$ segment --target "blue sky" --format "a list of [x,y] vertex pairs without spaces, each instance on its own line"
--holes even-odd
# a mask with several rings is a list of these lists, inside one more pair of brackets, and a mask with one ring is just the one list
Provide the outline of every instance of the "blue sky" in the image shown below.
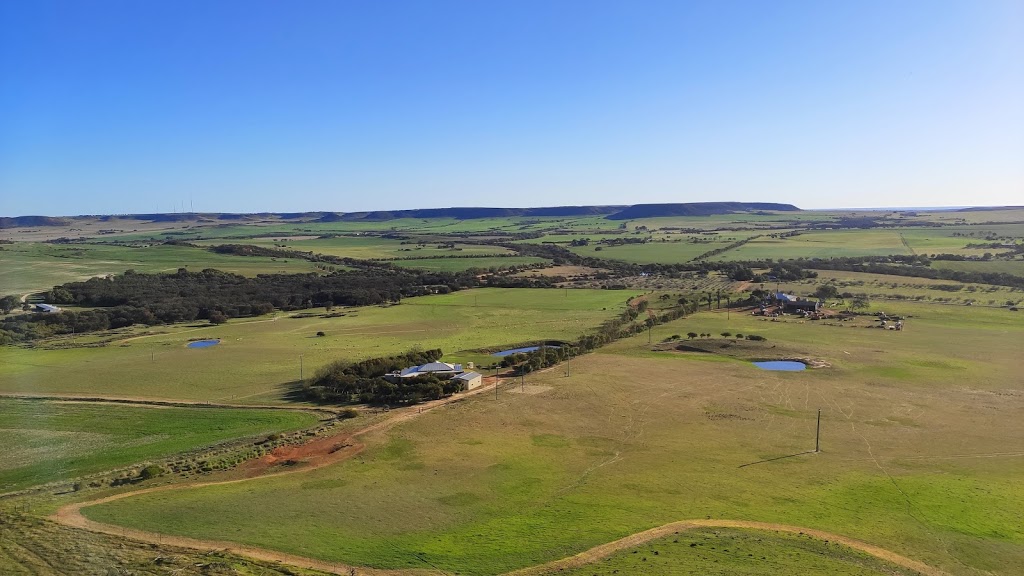
[[317,2],[137,1],[0,2],[0,215],[167,212],[194,204],[196,211],[339,211],[458,206],[524,206],[725,200],[790,202],[805,208],[1024,204],[1024,1],[695,2],[503,1]]

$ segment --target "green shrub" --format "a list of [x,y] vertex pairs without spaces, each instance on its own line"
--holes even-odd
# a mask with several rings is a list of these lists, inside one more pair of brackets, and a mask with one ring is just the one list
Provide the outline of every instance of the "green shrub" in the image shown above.
[[153,464],[145,467],[138,474],[138,478],[142,480],[148,480],[156,477],[161,475],[165,473],[164,469],[158,465]]

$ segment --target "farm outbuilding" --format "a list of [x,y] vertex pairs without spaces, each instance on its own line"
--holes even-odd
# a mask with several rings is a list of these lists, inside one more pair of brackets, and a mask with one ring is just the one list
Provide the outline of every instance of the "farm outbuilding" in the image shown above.
[[38,312],[45,313],[56,313],[62,310],[58,307],[53,305],[45,304],[36,304],[34,309]]
[[466,372],[453,377],[453,380],[459,380],[465,383],[465,389],[470,390],[474,389],[482,385],[482,374],[475,372]]
[[821,308],[821,302],[816,300],[796,300],[785,303],[785,312],[792,312],[803,311],[810,312],[819,312]]

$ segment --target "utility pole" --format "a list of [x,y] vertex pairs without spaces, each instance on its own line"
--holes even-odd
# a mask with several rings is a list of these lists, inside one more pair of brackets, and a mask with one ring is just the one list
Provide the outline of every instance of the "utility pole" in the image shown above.
[[815,445],[815,451],[816,453],[820,451],[820,442],[819,444],[820,436],[820,429],[821,411],[819,407],[817,414],[816,440]]
[[498,400],[498,364],[496,363],[494,364],[495,376],[494,374],[495,382],[495,399]]
[[303,355],[299,354],[300,364],[300,383],[302,383],[304,379],[303,376]]
[[566,362],[566,377],[570,377],[570,365],[571,357],[567,355]]

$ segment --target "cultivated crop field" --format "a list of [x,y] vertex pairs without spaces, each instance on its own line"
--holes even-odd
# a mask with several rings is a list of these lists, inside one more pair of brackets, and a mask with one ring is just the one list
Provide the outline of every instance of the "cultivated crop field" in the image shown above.
[[89,474],[178,453],[233,438],[280,432],[307,427],[316,422],[316,416],[307,412],[272,410],[137,406],[0,398],[0,427],[8,441],[0,466],[0,493],[9,492],[35,485]]
[[[404,243],[400,240],[369,236],[347,237],[314,238],[303,237],[293,238],[258,238],[246,239],[243,243],[266,247],[275,247],[351,258],[366,259],[420,258],[454,256],[483,256],[509,254],[509,249],[500,247],[463,244],[441,247],[439,242],[429,244]],[[226,240],[207,241],[197,244],[221,244]]]
[[456,272],[476,268],[484,269],[517,267],[522,266],[530,266],[549,263],[546,259],[535,257],[511,256],[507,257],[486,257],[456,257],[416,259],[403,259],[391,261],[395,266],[433,271]]
[[618,246],[606,246],[594,245],[583,247],[573,247],[572,251],[583,256],[619,260],[632,263],[681,263],[690,261],[710,251],[723,248],[732,243],[730,240],[693,242],[686,241],[674,242],[651,242],[644,244],[629,244]]
[[[734,519],[802,526],[865,541],[954,574],[1015,574],[1024,569],[1024,491],[1017,480],[1024,471],[1024,425],[1016,416],[1024,407],[1023,384],[1016,359],[1024,334],[1024,326],[1005,311],[903,303],[885,310],[909,316],[903,333],[795,320],[774,322],[722,311],[704,312],[655,329],[654,341],[687,331],[765,335],[760,359],[797,354],[826,361],[831,367],[796,373],[764,373],[736,356],[650,350],[645,335],[622,341],[572,362],[571,377],[556,368],[502,385],[497,398],[482,394],[364,438],[369,447],[356,459],[311,472],[230,485],[142,495],[84,509],[90,519],[200,538],[224,538],[224,523],[236,527],[232,540],[334,561],[389,568],[435,568],[467,574],[489,574],[546,563],[661,524],[689,519]],[[822,409],[822,452],[813,454],[816,410]],[[820,555],[808,553],[796,566],[819,565]],[[782,542],[780,555],[797,544]]]

